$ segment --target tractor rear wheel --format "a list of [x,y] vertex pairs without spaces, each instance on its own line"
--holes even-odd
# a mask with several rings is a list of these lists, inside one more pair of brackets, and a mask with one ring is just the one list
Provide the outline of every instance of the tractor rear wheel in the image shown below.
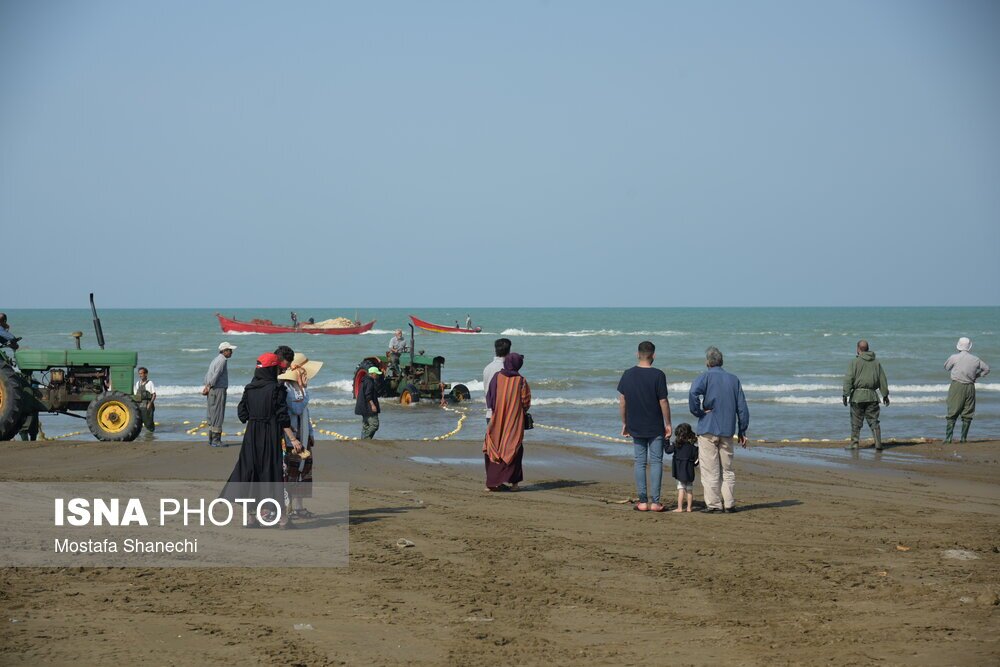
[[28,408],[24,394],[24,380],[13,368],[5,364],[0,364],[0,441],[12,440],[20,430],[27,415]]
[[133,441],[138,435],[142,426],[138,406],[132,397],[122,393],[112,391],[100,395],[89,404],[87,411],[87,421],[90,432],[99,440],[116,442]]
[[465,402],[471,400],[471,394],[468,388],[463,384],[456,384],[452,389],[450,393],[452,400],[457,403]]
[[400,403],[404,405],[408,405],[412,403],[416,403],[420,401],[420,393],[417,387],[412,384],[407,384],[404,389],[400,393]]

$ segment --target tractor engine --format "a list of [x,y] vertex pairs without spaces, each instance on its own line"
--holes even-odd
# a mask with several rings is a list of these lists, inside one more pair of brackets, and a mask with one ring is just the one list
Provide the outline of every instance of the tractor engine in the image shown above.
[[94,367],[71,367],[67,369],[53,369],[48,372],[48,384],[40,387],[43,399],[53,410],[61,410],[66,408],[69,403],[84,394],[101,394],[106,390],[107,370],[103,368],[95,368]]

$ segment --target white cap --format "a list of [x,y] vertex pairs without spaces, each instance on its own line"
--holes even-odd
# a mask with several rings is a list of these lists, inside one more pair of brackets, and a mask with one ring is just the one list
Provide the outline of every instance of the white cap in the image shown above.
[[222,342],[218,348],[219,352],[227,350],[235,350],[236,346],[232,345],[228,342]]
[[961,337],[958,341],[956,346],[957,350],[962,351],[970,351],[972,346],[972,341],[967,337]]

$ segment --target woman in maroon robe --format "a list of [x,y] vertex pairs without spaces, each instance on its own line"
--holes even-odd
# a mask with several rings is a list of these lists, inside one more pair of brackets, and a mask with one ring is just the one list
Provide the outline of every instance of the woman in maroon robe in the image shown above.
[[523,356],[517,353],[509,353],[504,359],[504,368],[494,376],[487,391],[487,405],[492,411],[492,417],[489,423],[483,447],[486,471],[486,491],[516,490],[523,477],[522,462],[525,413],[530,409],[531,395],[528,382],[518,373],[523,364]]

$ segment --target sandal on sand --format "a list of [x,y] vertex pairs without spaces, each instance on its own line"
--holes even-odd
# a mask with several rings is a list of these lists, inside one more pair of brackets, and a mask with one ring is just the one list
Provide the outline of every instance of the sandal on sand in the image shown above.
[[656,512],[662,512],[666,509],[662,504],[656,503],[652,503],[649,507],[649,511]]
[[507,485],[501,485],[496,487],[486,487],[487,492],[506,492],[511,490]]
[[641,502],[634,506],[634,510],[644,512],[649,510],[649,506],[647,503]]

